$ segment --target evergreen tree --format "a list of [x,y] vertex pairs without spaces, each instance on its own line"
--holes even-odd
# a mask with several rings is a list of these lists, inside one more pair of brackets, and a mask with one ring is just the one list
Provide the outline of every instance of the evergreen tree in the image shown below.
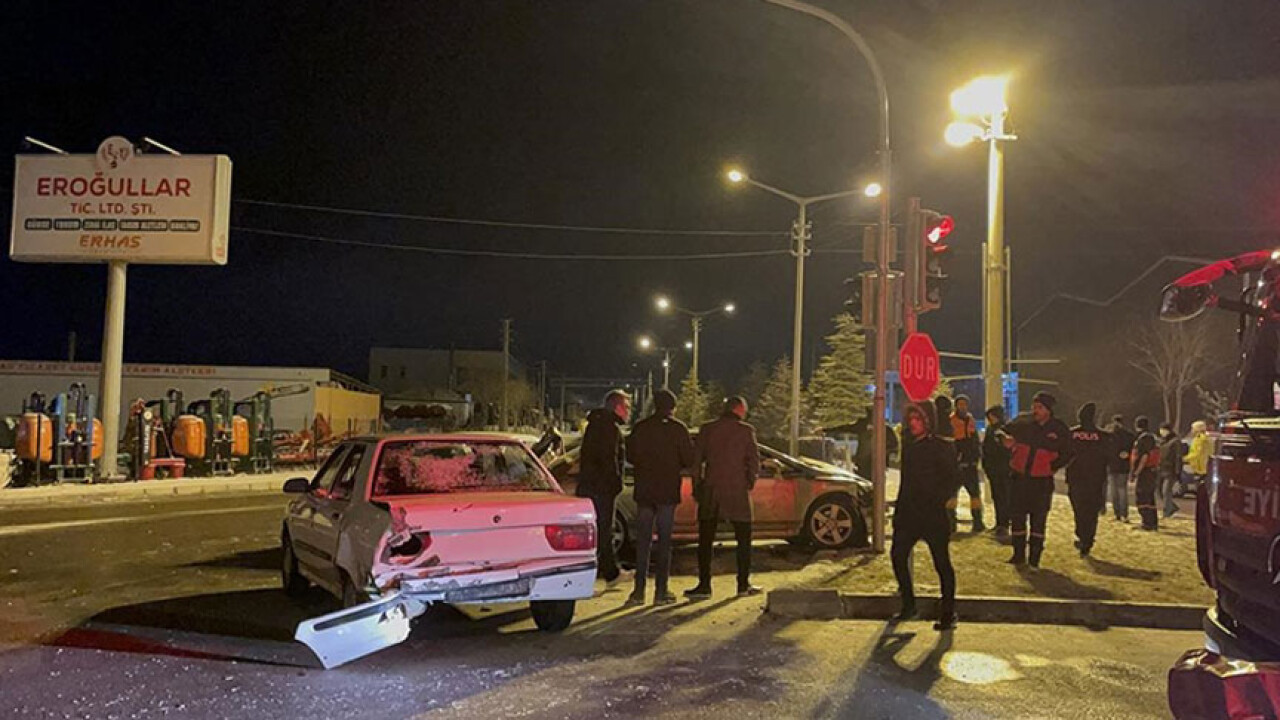
[[746,373],[739,383],[739,393],[748,403],[750,407],[757,404],[769,379],[769,368],[767,364],[758,360],[750,365]]
[[[750,420],[756,427],[759,438],[768,444],[785,448],[790,433],[791,407],[791,391],[792,371],[790,358],[784,355],[775,365],[755,407],[751,412]],[[801,419],[806,416],[807,402],[802,388],[801,401]]]
[[706,392],[700,384],[695,382],[690,374],[685,377],[681,384],[675,415],[679,419],[691,427],[696,427],[707,421],[710,417]]
[[834,318],[836,330],[826,338],[830,352],[822,358],[809,383],[813,424],[824,429],[854,422],[866,416],[872,405],[872,396],[868,389],[874,378],[867,368],[866,355],[866,339],[862,328],[850,314],[842,313]]

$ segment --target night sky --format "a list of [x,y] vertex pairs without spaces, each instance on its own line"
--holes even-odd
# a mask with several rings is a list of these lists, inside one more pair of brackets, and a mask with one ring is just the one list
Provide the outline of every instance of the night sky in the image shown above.
[[[187,153],[227,153],[234,162],[233,194],[237,199],[472,219],[589,226],[786,232],[794,211],[786,201],[721,181],[724,168],[736,162],[763,181],[807,195],[839,191],[871,180],[876,140],[873,88],[863,62],[842,37],[812,18],[751,0],[357,3],[69,3],[16,1],[5,5],[0,140],[16,153],[28,134],[75,152],[92,152],[106,135],[151,136]],[[1271,0],[1143,0],[1076,2],[887,1],[822,3],[863,30],[887,70],[891,100],[897,200],[920,194],[927,206],[955,215],[953,277],[943,310],[922,321],[946,350],[978,351],[979,247],[984,235],[985,155],[980,148],[957,150],[942,144],[950,91],[978,73],[1012,71],[1012,125],[1021,138],[1008,147],[1007,239],[1014,252],[1014,316],[1027,314],[1056,292],[1106,297],[1162,254],[1225,255],[1276,242],[1280,178],[1280,5]],[[785,236],[652,236],[468,226],[309,211],[237,202],[227,267],[133,266],[129,278],[126,361],[328,366],[364,377],[370,345],[498,347],[500,317],[515,319],[517,353],[528,362],[548,360],[555,373],[599,376],[631,372],[636,334],[652,331],[673,345],[686,337],[685,327],[650,311],[655,290],[697,309],[736,300],[739,316],[709,321],[704,337],[705,374],[732,384],[748,363],[789,352],[794,268],[788,255],[717,261],[574,261],[445,256],[260,234],[253,228],[360,242],[543,254],[669,254],[786,249]],[[106,275],[102,265],[22,265],[0,259],[0,358],[59,359],[69,330],[78,331],[83,359],[98,358]],[[875,220],[874,206],[859,198],[815,210],[806,335],[815,352],[844,298],[843,278],[860,270],[861,223]]]

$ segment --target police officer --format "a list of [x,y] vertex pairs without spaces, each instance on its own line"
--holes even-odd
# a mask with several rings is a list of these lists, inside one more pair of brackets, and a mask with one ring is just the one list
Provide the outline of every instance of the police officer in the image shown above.
[[1076,539],[1075,545],[1082,557],[1088,556],[1094,544],[1100,511],[1105,505],[1108,463],[1113,453],[1111,446],[1111,435],[1096,426],[1096,405],[1087,401],[1078,411],[1078,425],[1071,429],[1071,460],[1066,469],[1069,498],[1073,509]]
[[957,459],[953,445],[933,433],[935,405],[927,403],[909,405],[905,414],[900,486],[895,505],[891,554],[892,563],[900,591],[902,607],[895,620],[901,621],[916,617],[916,608],[911,570],[912,550],[922,539],[927,544],[940,581],[941,597],[939,618],[933,628],[947,631],[955,626],[955,572],[949,556],[950,529],[946,508],[948,499],[953,498],[957,490],[956,479]]
[[1051,505],[1055,473],[1070,459],[1070,429],[1052,414],[1056,399],[1051,394],[1042,391],[1033,396],[1032,409],[1030,415],[1021,415],[1009,424],[1004,431],[1005,445],[1012,450],[1011,466],[1012,530],[1013,554],[1008,562],[1019,566],[1028,562],[1033,567],[1039,567],[1044,545],[1047,516]]
[[1135,483],[1134,493],[1135,499],[1142,522],[1142,529],[1148,531],[1158,531],[1158,517],[1155,495],[1158,478],[1158,468],[1160,464],[1160,449],[1157,437],[1150,430],[1150,420],[1144,416],[1139,416],[1134,423],[1139,433],[1131,452],[1130,481]]
[[[976,420],[969,411],[969,398],[963,394],[956,397],[954,403],[954,410],[949,419],[952,430],[952,436],[958,456],[959,482],[968,495],[972,526],[972,532],[979,533],[985,530],[978,464],[981,456],[981,444],[978,434]],[[956,525],[956,510],[958,503],[958,493],[948,504],[953,532]]]
[[1010,495],[1009,497],[1010,453],[1000,439],[1000,431],[1005,427],[1005,412],[1002,406],[997,405],[987,409],[986,414],[987,424],[982,443],[981,462],[990,486],[990,494],[995,510],[995,533],[998,540],[1008,539],[1011,520]]

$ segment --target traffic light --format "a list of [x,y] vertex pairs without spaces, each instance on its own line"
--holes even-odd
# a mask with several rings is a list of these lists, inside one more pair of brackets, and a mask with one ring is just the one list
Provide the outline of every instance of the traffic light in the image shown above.
[[921,230],[920,243],[920,251],[919,274],[916,287],[919,294],[917,305],[918,312],[924,312],[941,307],[943,290],[947,276],[944,265],[947,252],[949,248],[944,241],[954,228],[954,221],[952,217],[931,210],[921,209],[918,226]]

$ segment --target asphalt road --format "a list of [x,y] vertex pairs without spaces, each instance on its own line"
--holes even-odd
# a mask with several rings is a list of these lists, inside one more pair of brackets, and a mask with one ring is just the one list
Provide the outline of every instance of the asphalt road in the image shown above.
[[[573,627],[561,636],[538,633],[523,608],[498,608],[466,615],[447,607],[428,612],[405,644],[334,671],[320,670],[308,650],[290,640],[296,622],[334,607],[320,592],[298,603],[277,592],[278,532],[283,499],[278,495],[0,511],[0,717],[385,718],[429,717],[922,718],[1168,718],[1164,699],[1165,671],[1183,650],[1200,644],[1197,633],[963,624],[953,633],[937,634],[924,621],[893,628],[877,622],[801,622],[780,620],[762,613],[762,599],[730,599],[731,577],[721,577],[709,602],[662,608],[622,609],[623,591],[611,591],[581,605]],[[759,582],[772,587],[830,570],[807,553],[774,543],[755,552]],[[689,548],[678,551],[677,569],[688,574],[694,565]],[[716,558],[723,574],[732,569],[731,549]],[[681,576],[677,589],[693,584]]]

